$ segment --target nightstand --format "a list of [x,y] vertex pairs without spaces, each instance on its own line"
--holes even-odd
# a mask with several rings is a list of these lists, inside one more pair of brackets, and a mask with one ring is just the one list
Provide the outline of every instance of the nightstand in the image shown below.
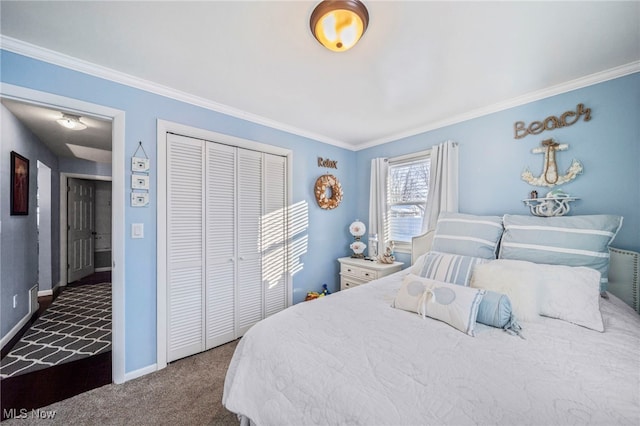
[[391,274],[402,269],[403,262],[395,262],[392,264],[385,264],[362,259],[347,257],[337,259],[340,263],[340,290],[348,289]]

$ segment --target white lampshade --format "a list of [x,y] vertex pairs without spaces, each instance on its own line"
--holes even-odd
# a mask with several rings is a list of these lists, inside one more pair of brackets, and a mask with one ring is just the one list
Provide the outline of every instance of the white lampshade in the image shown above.
[[356,255],[360,255],[363,253],[367,246],[363,242],[359,241],[354,241],[350,246],[350,247],[354,252]]
[[365,224],[357,219],[349,226],[349,231],[353,237],[361,237],[365,234],[366,230],[366,228]]

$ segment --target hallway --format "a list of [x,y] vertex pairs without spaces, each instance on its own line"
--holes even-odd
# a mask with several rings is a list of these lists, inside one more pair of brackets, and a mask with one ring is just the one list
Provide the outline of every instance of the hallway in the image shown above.
[[8,408],[27,409],[40,407],[55,401],[60,400],[111,382],[111,293],[110,272],[100,272],[66,286],[53,302],[40,316],[2,360],[0,370],[3,409]]

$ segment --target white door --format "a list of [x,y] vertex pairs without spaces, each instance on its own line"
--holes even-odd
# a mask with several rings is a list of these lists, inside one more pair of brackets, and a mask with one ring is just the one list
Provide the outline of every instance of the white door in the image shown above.
[[265,317],[271,315],[284,309],[287,305],[288,295],[287,291],[286,262],[287,215],[286,208],[286,161],[284,157],[264,153],[264,213],[261,220],[262,246],[262,278],[265,295]]
[[51,220],[52,216],[51,181],[51,169],[43,163],[37,161],[37,209],[38,245],[39,266],[38,271],[38,291],[49,290],[52,288],[52,241],[51,233],[52,225]]
[[236,263],[237,259],[236,244],[236,148],[216,143],[206,143],[206,176],[206,250],[207,255],[206,270],[206,348],[209,349],[228,342],[236,338],[235,320],[236,288]]
[[238,220],[237,242],[238,252],[238,278],[237,282],[238,296],[237,308],[238,328],[238,334],[242,335],[253,325],[264,317],[263,304],[264,297],[262,283],[261,234],[261,221],[263,214],[262,194],[263,174],[262,153],[244,149],[238,149],[238,168],[237,172],[238,182],[237,190],[238,198],[238,208],[237,212]]
[[205,347],[203,338],[205,329],[204,306],[205,293],[204,278],[204,258],[205,254],[204,235],[204,141],[171,134],[167,134],[167,301],[168,362],[203,351]]
[[172,361],[228,342],[243,335],[251,326],[265,317],[286,307],[288,299],[286,268],[286,158],[218,143],[175,135],[167,134],[167,338],[167,360]]
[[94,182],[72,178],[68,178],[67,215],[68,266],[67,283],[73,282],[94,273],[94,223],[95,187]]

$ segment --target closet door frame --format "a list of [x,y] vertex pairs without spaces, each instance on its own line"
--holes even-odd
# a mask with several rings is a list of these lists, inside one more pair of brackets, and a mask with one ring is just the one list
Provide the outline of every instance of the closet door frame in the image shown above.
[[[167,252],[167,133],[172,133],[192,138],[221,143],[240,148],[248,149],[286,157],[286,177],[287,189],[285,206],[292,206],[292,184],[293,154],[292,150],[262,143],[177,123],[163,120],[157,120],[157,168],[158,172],[157,193],[158,202],[157,215],[157,327],[156,338],[157,342],[156,369],[160,370],[167,366],[167,349],[168,345],[167,336],[167,270],[166,266]],[[292,277],[289,270],[286,275],[287,306],[292,305]],[[288,270],[289,259],[287,257],[286,264]]]

